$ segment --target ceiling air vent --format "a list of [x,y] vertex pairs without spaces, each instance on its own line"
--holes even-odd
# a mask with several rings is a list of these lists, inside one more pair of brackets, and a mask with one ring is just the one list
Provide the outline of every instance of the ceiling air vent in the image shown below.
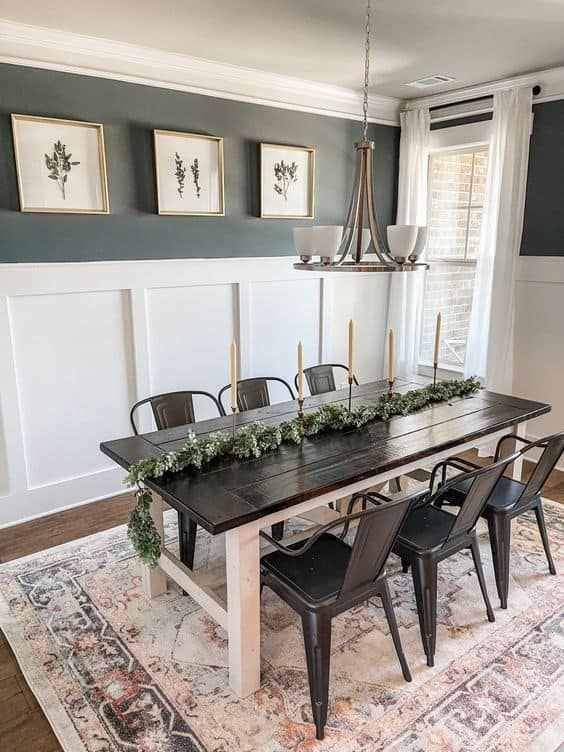
[[424,77],[414,81],[408,83],[405,85],[417,88],[426,88],[435,86],[451,82],[456,80],[455,78],[450,76],[441,74],[436,74],[438,75],[433,75]]

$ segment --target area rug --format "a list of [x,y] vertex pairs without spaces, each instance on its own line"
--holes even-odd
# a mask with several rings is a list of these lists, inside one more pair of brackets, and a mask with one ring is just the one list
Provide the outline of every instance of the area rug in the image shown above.
[[[390,584],[404,648],[413,674],[412,684],[403,682],[380,604],[372,601],[337,618],[333,625],[330,708],[325,741],[315,741],[300,624],[294,613],[271,592],[265,589],[262,605],[262,687],[254,695],[240,701],[228,688],[226,633],[172,583],[168,594],[150,602],[142,595],[139,563],[122,527],[4,565],[0,569],[1,624],[32,689],[66,752],[225,752],[259,750],[263,752],[361,752],[383,750],[398,752],[554,752],[563,740],[564,654],[564,590],[561,577],[549,575],[534,519],[526,514],[513,523],[509,610],[496,609],[496,623],[488,623],[469,555],[459,554],[440,566],[436,667],[428,669],[422,649],[411,577],[402,573],[397,558],[390,559]],[[547,501],[545,508],[554,559],[564,572],[564,507]],[[197,567],[215,566],[223,556],[223,539],[198,530]],[[491,600],[498,607],[486,529],[480,526],[480,542]],[[176,534],[173,517],[167,519],[167,536],[173,542]]]

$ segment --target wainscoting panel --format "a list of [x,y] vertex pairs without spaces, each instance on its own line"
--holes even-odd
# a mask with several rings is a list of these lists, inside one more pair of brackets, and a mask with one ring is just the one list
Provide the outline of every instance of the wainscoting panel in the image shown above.
[[99,437],[104,430],[118,435],[127,432],[127,405],[133,393],[129,343],[131,339],[127,297],[120,291],[20,296],[9,299],[9,308],[28,483],[29,488],[48,485],[78,476],[96,473],[111,465],[98,451]]
[[[190,387],[217,395],[220,388],[229,382],[229,361],[227,356],[231,342],[237,335],[237,306],[236,285],[220,284],[155,289],[147,291],[148,348],[150,376],[149,393],[167,392]],[[217,416],[217,411],[206,401],[202,400],[195,404],[198,419]]]
[[[229,380],[229,345],[233,337],[239,342],[240,376],[278,375],[292,383],[297,364],[296,347],[299,339],[303,341],[306,365],[326,360],[346,362],[348,319],[356,319],[356,371],[361,380],[381,376],[389,281],[385,275],[370,279],[331,274],[294,272],[291,257],[270,258],[31,264],[2,264],[0,272],[0,527],[123,491],[123,471],[105,459],[98,449],[100,441],[131,434],[128,417],[131,403],[152,393],[183,388],[200,388],[214,393]],[[152,428],[150,411],[141,416],[141,430]],[[284,399],[284,393],[273,391],[273,400]]]
[[355,341],[363,344],[356,351],[354,369],[366,379],[381,378],[384,359],[384,350],[387,341],[385,332],[389,298],[389,275],[361,275],[349,274],[338,278],[325,280],[325,293],[329,299],[328,306],[330,319],[329,330],[331,334],[330,341],[331,353],[326,357],[334,362],[347,363],[348,341],[348,332],[347,327],[349,320],[353,319],[355,327]]
[[[535,421],[529,426],[530,438],[538,438],[564,429],[564,336],[563,332],[564,314],[564,257],[521,257],[516,291],[514,367],[515,377],[514,391],[518,395],[551,403],[553,408],[551,412]],[[564,461],[559,466],[564,469]]]
[[[297,344],[301,339],[304,350],[304,366],[320,363],[320,340],[321,332],[320,311],[321,291],[319,279],[305,276],[298,280],[288,280],[273,282],[254,283],[250,285],[250,302],[249,311],[251,340],[252,344],[248,366],[249,375],[275,375],[284,379],[293,387],[294,379],[297,369]],[[272,385],[272,402],[287,399],[287,393],[282,386]]]

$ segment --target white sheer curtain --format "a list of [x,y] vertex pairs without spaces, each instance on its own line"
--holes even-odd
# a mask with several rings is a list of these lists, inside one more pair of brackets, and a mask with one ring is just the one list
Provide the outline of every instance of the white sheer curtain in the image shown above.
[[[427,217],[428,154],[430,131],[430,116],[428,108],[419,108],[401,113],[401,128],[397,220],[397,224],[410,224],[425,225]],[[416,371],[418,361],[424,289],[424,273],[393,273],[391,279],[387,329],[394,329],[396,347],[395,356],[395,371],[397,376],[408,376]],[[385,361],[385,374],[387,374],[388,354],[386,350]]]
[[465,374],[481,376],[488,388],[501,392],[511,393],[513,385],[513,330],[515,277],[522,232],[532,115],[532,90],[530,86],[494,93],[494,108],[484,209],[465,364]]

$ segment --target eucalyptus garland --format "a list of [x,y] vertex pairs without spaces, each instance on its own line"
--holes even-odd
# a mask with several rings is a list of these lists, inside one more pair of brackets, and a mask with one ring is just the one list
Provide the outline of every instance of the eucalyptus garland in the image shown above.
[[394,416],[411,414],[430,405],[447,401],[452,398],[466,396],[479,390],[481,383],[474,377],[463,380],[446,380],[404,393],[384,393],[372,404],[355,406],[350,412],[343,404],[327,404],[304,415],[301,426],[299,416],[274,426],[267,426],[259,422],[238,429],[234,437],[229,433],[221,431],[200,438],[190,431],[184,445],[177,451],[164,452],[154,457],[142,460],[130,467],[125,483],[130,486],[137,486],[137,504],[130,517],[127,534],[144,564],[155,566],[160,555],[161,541],[150,513],[151,493],[141,484],[145,481],[158,479],[165,475],[192,469],[197,471],[217,459],[230,456],[239,460],[259,457],[278,448],[283,443],[300,444],[304,437],[313,437],[321,433],[361,427],[376,420],[387,420]]

